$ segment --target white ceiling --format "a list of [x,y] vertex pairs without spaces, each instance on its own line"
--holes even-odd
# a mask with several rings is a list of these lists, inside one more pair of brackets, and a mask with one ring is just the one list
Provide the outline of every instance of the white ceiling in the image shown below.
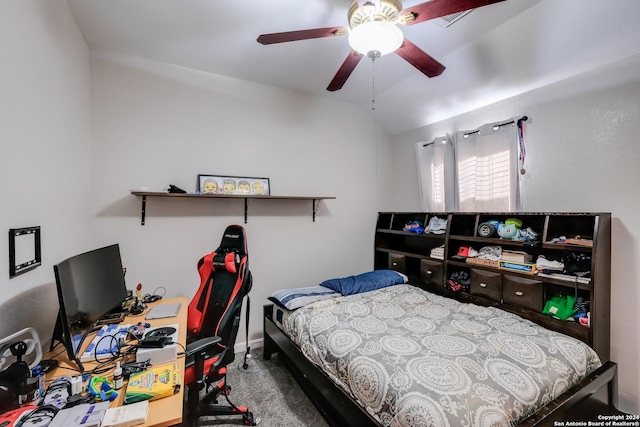
[[[442,75],[429,79],[395,54],[386,55],[375,62],[376,119],[390,135],[396,135],[640,53],[640,0],[508,0],[474,10],[452,26],[444,29],[429,21],[401,28],[406,37],[447,67]],[[231,77],[310,93],[357,104],[370,110],[373,91],[373,67],[369,58],[363,58],[340,92],[327,92],[326,87],[350,51],[346,36],[264,45],[255,42],[259,34],[323,27],[347,25],[348,0],[66,0],[92,52],[101,54],[133,56]],[[420,4],[423,0],[403,1],[404,8]]]

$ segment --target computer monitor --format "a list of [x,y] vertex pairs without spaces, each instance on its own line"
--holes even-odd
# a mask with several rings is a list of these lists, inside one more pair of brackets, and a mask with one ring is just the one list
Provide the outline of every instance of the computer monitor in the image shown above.
[[96,322],[105,315],[118,309],[127,297],[127,291],[118,243],[71,257],[54,266],[59,305],[59,313],[51,344],[52,349],[57,341],[62,342],[66,349],[70,361],[75,361],[80,369],[84,371],[78,354],[85,338],[96,326]]

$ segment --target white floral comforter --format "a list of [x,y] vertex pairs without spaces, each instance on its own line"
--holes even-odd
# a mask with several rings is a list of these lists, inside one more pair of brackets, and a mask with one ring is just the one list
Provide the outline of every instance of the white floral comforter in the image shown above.
[[601,365],[598,355],[585,344],[568,336],[548,330],[518,316],[498,309],[462,303],[430,293],[410,285],[397,285],[375,291],[317,302],[293,312],[284,322],[284,331],[300,347],[307,358],[320,367],[341,387],[346,390],[384,426],[476,426],[481,427],[514,425],[545,405]]

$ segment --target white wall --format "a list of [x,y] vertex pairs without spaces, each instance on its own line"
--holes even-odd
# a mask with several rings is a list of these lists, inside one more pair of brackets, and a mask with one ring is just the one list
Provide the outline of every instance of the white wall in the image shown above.
[[[42,342],[50,339],[58,307],[52,265],[92,245],[88,230],[88,213],[86,205],[90,191],[90,86],[88,49],[64,1],[13,0],[0,2],[0,56],[2,75],[0,82],[0,170],[1,196],[0,223],[4,237],[0,246],[0,302],[7,302],[0,312],[0,338],[28,325],[38,327]],[[9,229],[41,225],[42,243],[42,266],[9,280],[7,233]]]
[[640,301],[640,266],[638,262],[640,238],[640,200],[638,186],[640,179],[640,147],[638,143],[640,128],[640,56],[634,56],[573,79],[558,83],[494,105],[397,136],[393,140],[394,188],[405,190],[395,193],[395,210],[420,210],[413,144],[453,131],[471,129],[483,124],[515,116],[527,115],[530,119],[525,126],[527,155],[525,166],[527,173],[522,179],[523,210],[535,212],[612,212],[611,359],[619,364],[620,408],[637,414],[640,410],[640,335],[636,318]]
[[[171,183],[193,192],[197,173],[270,177],[273,195],[337,196],[320,204],[316,222],[312,222],[312,202],[251,200],[246,227],[254,282],[250,340],[261,339],[261,307],[273,291],[285,287],[316,284],[329,277],[354,274],[371,269],[376,211],[391,208],[382,202],[390,191],[390,139],[375,129],[374,114],[348,104],[169,66],[102,54],[90,60],[88,49],[63,0],[38,0],[0,2],[0,54],[3,64],[3,78],[0,82],[0,131],[3,192],[1,222],[5,229],[41,225],[43,266],[10,280],[7,273],[0,280],[3,327],[0,336],[37,323],[44,342],[49,340],[58,308],[52,266],[68,257],[113,242],[120,243],[130,289],[142,282],[146,293],[164,286],[167,296],[194,294],[199,282],[195,264],[201,256],[217,248],[226,225],[243,222],[243,203],[232,200],[148,200],[146,226],[140,226],[140,200],[129,191],[142,185],[161,190]],[[0,244],[0,269],[8,272],[8,247]],[[246,340],[242,331],[237,341]]]
[[[522,114],[532,117],[527,124],[527,174],[523,180],[525,211],[609,211],[613,213],[612,357],[620,366],[621,409],[639,413],[640,339],[635,316],[640,303],[638,253],[640,203],[636,186],[639,181],[638,116],[640,93],[640,78],[628,70],[640,70],[636,57],[610,68],[604,73],[566,82],[398,136],[391,147],[385,134],[372,131],[372,114],[349,105],[287,91],[143,61],[97,55],[89,62],[88,50],[63,0],[17,0],[0,2],[0,55],[4,77],[0,81],[0,129],[2,200],[0,223],[5,229],[41,225],[43,266],[10,280],[7,273],[0,275],[2,315],[0,338],[32,321],[48,334],[57,309],[52,265],[71,255],[111,242],[120,242],[130,287],[141,281],[149,292],[162,285],[169,295],[193,295],[198,284],[195,266],[199,257],[216,247],[227,223],[242,223],[242,204],[233,201],[173,200],[149,199],[146,226],[139,225],[140,201],[128,191],[142,185],[161,190],[171,183],[193,191],[198,172],[270,177],[274,194],[337,196],[321,204],[317,222],[312,223],[310,202],[250,201],[247,229],[254,284],[250,340],[261,335],[260,309],[269,294],[279,288],[316,283],[330,276],[349,275],[372,267],[373,235],[377,210],[419,210],[413,143],[450,131],[474,127],[483,123]],[[0,244],[0,271],[8,272],[8,248]]]
[[[245,225],[254,282],[252,293],[250,341],[262,337],[262,306],[272,292],[281,288],[315,285],[328,278],[361,273],[373,267],[373,239],[377,210],[390,207],[382,204],[390,191],[390,148],[388,138],[372,130],[372,113],[344,103],[144,60],[96,53],[91,60],[92,162],[92,230],[96,235],[96,244],[120,243],[130,289],[141,282],[145,293],[164,286],[168,296],[193,295],[199,284],[196,264],[200,257],[216,248],[227,225],[237,223]],[[130,194],[130,190],[145,186],[161,191],[172,184],[194,192],[198,173],[240,176],[269,177],[273,195],[336,196],[335,200],[322,201],[316,222],[311,221],[312,201],[249,200],[248,224],[243,224],[243,202],[238,200],[148,199],[146,225],[140,226],[141,199]],[[243,328],[237,342],[245,341]]]

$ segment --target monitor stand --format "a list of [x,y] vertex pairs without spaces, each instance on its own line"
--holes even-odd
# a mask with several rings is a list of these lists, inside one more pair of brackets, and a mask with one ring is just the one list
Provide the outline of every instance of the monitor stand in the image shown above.
[[[61,314],[59,312],[53,332],[49,351],[53,350],[57,343],[61,343],[65,348],[70,362],[75,362],[81,373],[84,372],[84,368],[74,348],[73,339],[65,334],[61,318]],[[82,336],[78,343],[78,349],[82,344],[86,336],[94,328],[88,328]]]

